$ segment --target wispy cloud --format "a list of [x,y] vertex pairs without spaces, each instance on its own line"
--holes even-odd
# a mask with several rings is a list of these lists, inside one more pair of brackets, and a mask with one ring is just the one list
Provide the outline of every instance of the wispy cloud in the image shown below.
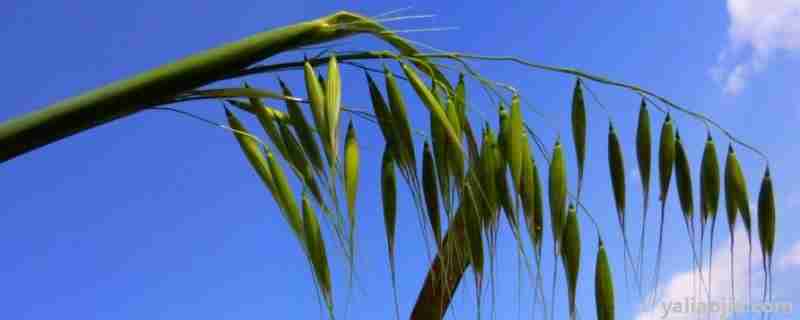
[[712,77],[722,85],[725,92],[729,94],[736,94],[744,88],[752,75],[763,70],[775,52],[782,50],[793,52],[800,51],[800,0],[727,0],[727,9],[731,24],[728,30],[729,34],[729,42],[719,55],[717,63],[710,71]]
[[[636,320],[659,320],[664,318],[667,309],[671,304],[676,302],[680,303],[691,299],[698,304],[710,302],[727,303],[731,302],[731,291],[735,292],[737,303],[747,302],[749,291],[752,295],[752,303],[760,302],[763,287],[764,273],[761,264],[761,249],[756,238],[753,242],[752,255],[749,257],[747,235],[743,228],[738,228],[734,234],[734,253],[732,259],[727,239],[716,243],[717,249],[713,252],[710,265],[706,264],[703,269],[703,281],[705,287],[698,289],[700,281],[700,273],[697,268],[676,274],[667,281],[661,284],[662,291],[655,304],[648,304],[650,300],[646,299],[641,312],[637,315]],[[794,277],[791,273],[793,269],[800,268],[800,241],[796,241],[790,250],[776,256],[777,267],[775,271],[784,272],[777,278]],[[775,291],[779,297],[793,299],[796,286],[791,282],[776,282]],[[698,315],[693,313],[678,313],[672,312],[668,314],[668,319],[694,319]],[[728,313],[711,313],[707,319],[714,319],[718,320],[730,318]],[[752,265],[752,288],[748,280],[748,260]],[[730,269],[733,264],[733,273]]]
[[[736,295],[736,301],[746,301],[749,288],[748,279],[748,243],[746,234],[741,227],[734,234],[734,254],[732,260],[727,240],[717,242],[717,248],[712,255],[711,264],[704,264],[702,273],[703,285],[701,285],[701,272],[696,268],[677,274],[661,285],[662,291],[654,305],[644,304],[646,306],[642,312],[637,315],[636,320],[656,320],[664,319],[666,307],[676,302],[683,302],[690,299],[698,303],[705,303],[709,301],[709,293],[711,301],[718,302],[731,302],[731,289]],[[752,257],[752,291],[754,298],[758,296],[762,275],[760,265],[760,248],[757,243],[759,241],[754,241]],[[691,313],[669,313],[668,319],[694,319],[698,315]],[[710,319],[725,319],[725,314],[711,314]],[[733,263],[733,272],[731,272],[731,263]]]

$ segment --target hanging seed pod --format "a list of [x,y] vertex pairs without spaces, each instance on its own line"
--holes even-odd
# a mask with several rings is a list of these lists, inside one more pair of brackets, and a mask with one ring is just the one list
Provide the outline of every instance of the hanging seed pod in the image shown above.
[[[285,157],[287,156],[287,152],[285,144],[282,140],[276,126],[277,121],[274,115],[274,113],[269,111],[273,109],[265,107],[260,98],[249,98],[249,104],[246,108],[247,111],[252,113],[256,116],[265,132],[272,142],[276,149]],[[244,107],[244,103],[234,100],[229,100],[229,102],[236,106],[241,108]],[[249,86],[245,83],[244,87],[249,88]]]
[[466,201],[465,222],[465,229],[470,256],[475,277],[476,290],[480,291],[482,286],[482,279],[484,264],[482,230],[483,226],[480,215],[478,211],[481,206],[476,198],[477,195],[473,193],[468,193],[465,197]]
[[764,300],[771,296],[770,292],[772,288],[772,260],[774,249],[775,230],[776,220],[776,212],[772,181],[770,175],[769,167],[767,167],[762,181],[758,199],[758,213],[759,237],[762,249],[762,264],[766,274],[764,285]]
[[[748,280],[749,288],[751,287],[752,261],[752,233],[751,222],[750,205],[746,182],[742,170],[731,144],[729,145],[728,158],[730,162],[732,190],[733,190],[732,199],[736,204],[736,208],[742,219],[748,239]],[[728,182],[728,174],[726,171],[726,185]],[[748,290],[748,297],[750,293]]]
[[575,147],[578,170],[578,186],[577,191],[578,199],[580,196],[584,171],[586,143],[586,113],[581,84],[579,77],[576,81],[573,94],[571,114],[572,130]]
[[393,125],[395,129],[394,136],[397,140],[397,144],[395,145],[393,150],[395,158],[404,170],[411,172],[415,172],[416,168],[416,163],[411,128],[409,120],[407,116],[405,103],[403,99],[401,90],[399,88],[393,75],[388,69],[384,69],[385,83],[392,115]]
[[394,133],[393,120],[392,115],[380,91],[368,72],[365,72],[374,113],[377,119],[381,131],[387,144],[391,144],[395,142]]
[[667,114],[661,129],[659,149],[659,171],[660,193],[659,199],[661,202],[661,211],[659,225],[659,235],[656,256],[655,282],[657,287],[659,281],[663,242],[663,232],[666,203],[675,157],[675,147],[673,125],[669,114]]
[[647,206],[648,197],[650,186],[651,156],[651,140],[650,119],[648,110],[644,99],[642,98],[638,119],[636,134],[636,148],[639,174],[641,181],[643,190],[645,205],[645,209]]
[[328,144],[328,139],[327,135],[328,130],[327,125],[327,120],[325,117],[325,94],[321,83],[325,83],[324,81],[320,81],[317,77],[313,68],[309,62],[305,60],[304,67],[305,84],[317,132],[324,144]]
[[602,240],[598,238],[599,246],[595,267],[595,295],[597,320],[615,320],[615,303],[614,296],[613,279],[610,266],[604,245]]
[[497,157],[497,147],[493,137],[489,134],[488,130],[485,130],[483,143],[480,156],[481,164],[479,172],[479,180],[471,182],[475,187],[470,191],[473,195],[475,201],[477,201],[479,210],[476,212],[482,216],[484,221],[491,221],[490,217],[495,213],[499,206],[497,187],[495,183],[487,183],[494,182],[496,178],[496,168],[500,165]]
[[720,189],[720,174],[715,145],[711,136],[709,133],[705,146],[702,159],[700,174],[701,203],[702,217],[701,221],[705,222],[709,220],[714,221],[718,210]]
[[650,183],[651,161],[651,151],[652,153],[651,140],[650,117],[644,98],[642,98],[639,111],[636,135],[636,151],[638,166],[638,170],[642,186],[643,204],[643,209],[642,228],[640,236],[639,253],[639,265],[640,275],[643,275],[642,269],[644,261],[644,246],[646,230],[648,209],[649,205]]
[[580,238],[580,230],[576,212],[574,205],[570,204],[563,231],[563,235],[561,243],[561,254],[567,280],[568,288],[568,294],[570,309],[570,319],[576,319],[576,309],[575,296],[577,287],[577,283],[580,266],[581,247]]
[[280,138],[283,142],[286,151],[285,158],[298,172],[301,179],[307,176],[311,176],[311,172],[309,166],[305,153],[297,139],[287,124],[279,123],[278,128],[280,134]]
[[[497,188],[498,197],[503,210],[512,230],[516,234],[518,234],[519,226],[516,213],[515,214],[514,202],[511,189],[508,184],[506,176],[505,160],[502,155],[498,147],[496,147],[497,167],[495,177]],[[531,186],[528,190],[532,190]]]
[[440,124],[431,117],[429,123],[430,127],[432,147],[440,191],[445,209],[448,215],[451,215],[453,198],[451,195],[451,176],[447,154],[446,139],[444,132]]
[[280,200],[277,202],[281,205],[284,216],[290,226],[302,243],[304,239],[303,230],[303,224],[301,214],[287,179],[280,165],[271,153],[267,153],[267,161],[269,168],[274,180],[275,188],[275,197]]
[[[701,225],[700,244],[701,242],[700,255],[701,263],[703,258],[703,245],[706,226],[710,220],[710,237],[709,264],[712,263],[712,253],[711,248],[713,248],[716,220],[716,216],[718,211],[720,190],[721,186],[720,181],[720,171],[714,142],[709,132],[707,136],[702,158],[700,173],[700,206],[701,214],[700,219]],[[709,271],[709,283],[713,283],[712,280],[713,274]]]
[[565,220],[567,195],[566,168],[563,152],[560,142],[556,140],[549,169],[549,200],[551,215],[551,223],[553,231],[554,239],[557,245],[562,237],[562,228]]
[[317,282],[322,292],[324,299],[329,307],[332,306],[333,301],[332,296],[332,288],[328,260],[325,247],[320,228],[317,218],[307,198],[303,196],[302,201],[304,229],[308,248],[308,253]]
[[[617,210],[618,220],[623,238],[623,242],[625,253],[625,257],[633,266],[633,258],[631,253],[627,235],[626,218],[626,197],[625,174],[625,169],[621,146],[619,139],[611,123],[609,123],[608,146],[608,158],[615,204]],[[634,277],[635,275],[635,267],[634,269]]]
[[518,229],[514,215],[514,206],[511,192],[506,179],[506,162],[503,154],[498,144],[498,138],[492,130],[488,123],[486,123],[483,132],[483,142],[484,146],[491,146],[486,148],[487,152],[491,152],[492,162],[493,168],[486,168],[493,171],[486,174],[487,184],[491,181],[495,182],[491,188],[496,195],[496,200],[499,201],[498,210],[501,206],[513,231],[516,232]]
[[455,101],[455,96],[451,95],[447,98],[445,111],[449,122],[451,123],[459,139],[459,141],[463,137],[462,116],[459,112],[458,107]]
[[426,141],[423,148],[423,162],[422,166],[423,174],[422,178],[423,184],[423,192],[427,208],[428,216],[438,249],[441,248],[442,240],[440,215],[439,210],[438,192],[436,178],[435,165],[432,152],[429,144]]
[[520,198],[522,205],[524,219],[528,228],[528,232],[532,242],[534,241],[534,235],[536,228],[534,217],[535,215],[535,195],[536,191],[535,186],[533,168],[534,165],[527,136],[523,131],[523,135],[520,137],[522,148],[522,167],[520,188],[518,190],[518,197]]
[[477,162],[478,155],[479,153],[476,136],[471,125],[468,121],[464,121],[462,125],[464,130],[464,134],[468,149],[468,164],[471,165]]
[[[448,154],[448,159],[450,164],[450,172],[456,180],[456,185],[463,185],[464,165],[464,154],[456,150],[461,147],[448,143],[447,146],[449,151]],[[461,117],[457,110],[455,103],[451,96],[447,101],[447,107],[446,112],[449,120],[452,124],[460,140],[463,136],[463,132],[461,124]]]
[[[320,72],[317,72],[317,78],[319,83],[322,84],[326,84],[326,80]],[[324,85],[321,85],[320,87],[324,96],[325,92],[326,89]],[[324,112],[324,109],[323,110]]]
[[675,148],[673,124],[669,114],[667,116],[662,126],[660,139],[659,156],[659,169],[660,193],[659,199],[663,202],[666,201],[673,169],[675,154]]
[[507,143],[505,156],[508,161],[513,181],[514,189],[519,190],[521,185],[522,157],[522,142],[519,137],[523,134],[523,120],[520,103],[520,98],[517,94],[512,97],[511,109],[507,124],[507,129],[504,133],[506,136],[505,143]]
[[354,127],[351,120],[348,125],[345,141],[344,175],[345,185],[345,190],[349,215],[351,230],[355,227],[356,218],[355,215],[356,196],[358,192],[359,168],[359,147]]
[[676,186],[678,190],[679,199],[684,216],[688,221],[692,221],[693,211],[693,198],[692,191],[691,170],[689,166],[689,162],[682,144],[679,133],[676,134],[675,147],[675,162],[676,182]]
[[533,157],[531,157],[534,187],[534,201],[533,218],[535,227],[534,234],[534,239],[533,243],[535,252],[541,261],[541,251],[543,238],[544,214],[544,204],[542,192],[543,189],[538,171],[538,169]]
[[383,154],[381,176],[381,189],[384,214],[385,229],[387,237],[387,241],[390,260],[394,261],[394,250],[396,223],[396,196],[397,192],[396,187],[396,182],[394,170],[394,158],[390,146],[387,146]]
[[[716,223],[716,215],[718,211],[720,190],[720,174],[715,145],[709,132],[707,136],[702,158],[700,173],[700,207],[701,213],[700,217],[701,227],[700,241],[701,245],[700,254],[702,260],[702,246],[705,236],[706,225],[711,222],[711,246],[713,249],[714,235],[714,231]],[[709,259],[711,259],[711,253],[709,253]]]
[[464,74],[460,72],[458,82],[455,91],[455,104],[457,108],[459,114],[461,118],[459,123],[462,123],[462,127],[468,127],[468,121],[466,113],[467,109],[466,102],[466,91],[464,78]]
[[338,140],[339,116],[341,108],[341,81],[337,59],[332,54],[328,63],[328,75],[325,88],[325,117],[327,120],[328,138],[330,142],[331,167],[334,165],[338,158]]
[[[494,189],[495,197],[494,202],[495,213],[498,214],[501,209],[506,211],[507,219],[509,216],[513,218],[513,212],[514,201],[505,177],[505,168],[504,166],[505,160],[499,147],[494,133],[490,131],[491,137],[489,150],[492,154],[492,160],[491,167],[487,167],[491,173],[487,172],[487,179],[484,183],[487,185],[491,185],[491,189]],[[499,219],[495,216],[491,216],[489,221],[494,226],[498,226]],[[512,226],[516,233],[516,221]]]
[[[735,181],[735,171],[734,167],[736,162],[735,155],[732,148],[730,146],[726,157],[725,172],[725,178],[724,185],[726,210],[729,230],[732,235],[737,221],[738,211],[738,204],[736,199],[737,187]],[[731,237],[731,241],[734,241],[733,237]]]
[[[733,235],[737,221],[738,208],[738,204],[736,199],[738,190],[737,190],[735,174],[736,159],[732,147],[729,146],[726,158],[724,187],[727,218],[728,225],[730,234]],[[731,258],[730,263],[732,296],[735,291],[733,289],[734,260],[733,258],[735,237],[731,236],[729,241],[730,245],[730,253]]]
[[[302,146],[305,151],[304,153],[313,166],[318,172],[322,172],[323,168],[322,159],[313,134],[313,130],[306,120],[298,103],[292,100],[286,100],[286,105],[288,113],[290,117],[290,121],[296,132]],[[284,82],[279,79],[279,83],[285,96],[293,96],[292,92]]]
[[608,144],[608,160],[615,203],[617,210],[619,223],[623,229],[623,233],[625,233],[625,181],[625,167],[620,142],[612,124],[609,125]]
[[508,141],[511,136],[510,131],[510,115],[508,111],[502,103],[499,105],[498,116],[498,145],[505,160],[505,165],[510,168],[511,166],[509,159],[511,159],[510,143]]
[[676,133],[675,146],[675,164],[676,186],[678,190],[679,199],[691,246],[692,252],[692,257],[696,266],[699,267],[697,253],[694,242],[696,238],[693,215],[693,210],[694,206],[692,190],[691,171],[687,155],[682,144],[679,133]]
[[732,178],[734,189],[734,199],[736,203],[736,208],[741,216],[749,240],[751,237],[751,218],[748,192],[746,182],[741,167],[731,146],[729,149],[729,156],[731,160]]
[[289,164],[295,169],[299,179],[303,182],[303,186],[309,189],[313,196],[315,201],[320,204],[323,202],[321,192],[318,186],[302,148],[294,135],[286,124],[280,122],[278,127],[281,135],[281,138],[284,142],[287,154],[284,156]]
[[278,131],[280,134],[280,138],[283,143],[286,153],[283,157],[300,173],[301,177],[310,176],[311,174],[310,166],[307,159],[303,148],[295,135],[286,123],[278,123]]
[[406,76],[419,97],[430,111],[433,118],[440,122],[447,138],[448,142],[458,146],[458,152],[463,153],[459,137],[452,125],[448,120],[445,112],[439,101],[431,91],[426,86],[416,73],[407,64],[400,64]]
[[523,214],[526,224],[531,242],[536,248],[536,234],[537,230],[540,226],[536,218],[536,193],[537,193],[535,180],[534,165],[532,158],[533,157],[527,156],[523,159],[522,180],[521,187],[519,191],[523,209]]
[[392,145],[386,145],[382,156],[381,177],[381,191],[384,217],[385,231],[387,239],[387,245],[391,278],[396,310],[399,308],[397,298],[397,278],[396,273],[395,250],[396,211],[397,209],[397,194],[395,172],[395,161]]
[[253,137],[243,134],[248,132],[241,122],[235,115],[226,108],[225,111],[228,122],[230,127],[235,130],[234,135],[249,162],[270,192],[273,193],[275,192],[274,182],[267,163],[256,140]]

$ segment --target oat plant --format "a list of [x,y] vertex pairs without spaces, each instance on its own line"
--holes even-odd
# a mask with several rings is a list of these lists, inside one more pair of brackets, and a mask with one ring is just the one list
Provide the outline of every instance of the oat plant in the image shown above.
[[[396,315],[408,313],[411,319],[443,319],[465,275],[471,271],[478,317],[485,286],[492,286],[498,233],[510,229],[521,261],[520,273],[531,278],[535,307],[551,319],[559,306],[568,306],[570,319],[578,318],[576,288],[594,286],[598,319],[615,319],[614,268],[619,264],[609,260],[610,241],[622,241],[625,247],[623,266],[630,265],[636,284],[658,292],[663,227],[672,177],[677,174],[677,188],[695,264],[702,260],[695,251],[695,212],[700,212],[700,243],[704,240],[705,226],[710,222],[711,244],[722,185],[730,231],[741,217],[751,241],[751,218],[745,179],[733,147],[766,160],[762,153],[741,141],[710,118],[676,104],[652,91],[575,69],[544,65],[517,58],[418,49],[419,45],[380,24],[400,17],[388,15],[372,18],[348,12],[338,12],[328,16],[262,32],[70,98],[0,124],[0,163],[77,133],[150,109],[165,109],[192,115],[171,105],[194,100],[218,101],[221,121],[204,119],[230,132],[250,166],[280,208],[281,217],[291,229],[312,270],[314,282],[331,319],[338,313],[332,280],[330,250],[341,250],[347,259],[347,276],[352,286],[360,217],[380,210],[358,207],[361,186],[379,186]],[[547,128],[524,117],[531,107],[524,93],[508,83],[484,77],[473,65],[476,60],[575,78],[571,107],[572,146],[563,136],[547,142],[537,133]],[[399,305],[397,297],[396,242],[397,216],[414,213],[398,212],[397,199],[407,189],[416,208],[424,240],[432,254],[429,269],[414,305]],[[607,146],[594,146],[586,127],[597,117],[592,105],[585,102],[583,90],[591,85],[609,86],[631,93],[630,116],[622,121],[638,121],[636,132],[619,131],[610,123]],[[626,197],[623,141],[634,142],[644,204],[638,258],[629,251]],[[761,261],[771,283],[776,217],[770,170],[766,168],[758,197],[758,239],[765,251]],[[665,113],[657,147],[660,217],[655,254],[645,250],[650,223],[647,219],[652,161],[651,109]],[[370,35],[392,47],[389,51],[328,51],[296,61],[273,63],[274,56],[327,44],[360,34]],[[705,125],[709,134],[702,159],[689,159],[684,149],[697,145],[676,137],[673,116],[683,114],[696,125]],[[554,263],[560,259],[567,294],[555,297],[559,266],[553,268],[551,298],[544,293],[542,256],[545,231],[552,234]],[[279,72],[302,74],[302,83],[277,82],[272,88],[218,86],[224,80],[243,79]],[[583,186],[586,153],[608,151],[608,184]],[[384,145],[381,156],[361,151],[359,126],[378,126]],[[600,188],[610,188],[614,196],[604,208],[586,208],[580,197]],[[711,133],[720,135],[731,142],[722,178]],[[361,163],[381,160],[379,181],[362,181]],[[347,105],[354,95],[368,96],[372,108],[358,109]],[[645,253],[655,258],[652,288],[645,278]],[[365,80],[342,78],[341,68],[363,69]],[[700,211],[694,209],[692,181],[700,181]],[[613,220],[622,230],[601,230],[597,220]],[[595,271],[581,266],[588,251],[596,258]],[[424,108],[426,119],[409,119],[409,108]],[[578,274],[594,272],[594,284],[578,282]],[[345,80],[362,85],[363,91],[343,91]],[[258,119],[261,129],[246,128],[242,117]],[[691,162],[699,162],[700,179],[692,179]],[[763,299],[771,298],[769,282],[764,286]],[[570,183],[567,172],[577,172],[577,183]],[[565,159],[574,149],[576,167]],[[474,84],[484,92],[466,92]],[[345,126],[340,121],[344,118],[354,119]],[[503,216],[509,228],[500,228]]]

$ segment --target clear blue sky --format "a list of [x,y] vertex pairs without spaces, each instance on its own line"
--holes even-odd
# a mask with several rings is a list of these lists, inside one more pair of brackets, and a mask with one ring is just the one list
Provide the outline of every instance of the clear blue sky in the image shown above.
[[[0,120],[6,120],[92,88],[255,32],[347,9],[371,16],[414,4],[413,13],[436,13],[436,18],[392,23],[395,29],[457,26],[460,30],[409,34],[412,39],[448,50],[497,55],[515,55],[538,62],[579,68],[643,86],[696,111],[707,113],[740,138],[764,150],[771,158],[779,209],[776,264],[776,300],[800,303],[791,272],[800,266],[800,257],[789,253],[799,238],[790,227],[800,222],[794,213],[800,205],[797,164],[796,124],[800,118],[800,94],[797,90],[798,47],[792,40],[765,42],[752,40],[770,31],[730,35],[732,19],[724,1],[688,1],[575,4],[566,2],[420,2],[386,1],[339,4],[329,1],[10,1],[0,2],[0,37],[4,42],[2,69],[3,104]],[[314,319],[322,315],[304,257],[269,196],[247,164],[230,134],[170,112],[145,112],[63,140],[0,165],[0,179],[4,185],[0,202],[0,319],[94,318],[113,319],[246,319],[271,318]],[[609,248],[616,280],[619,319],[636,318],[641,298],[625,288],[620,242],[609,185],[605,146],[608,116],[612,117],[625,147],[631,239],[638,239],[641,198],[632,143],[639,98],[629,92],[590,83],[610,114],[589,100],[589,145],[584,200],[612,242]],[[394,317],[379,199],[376,186],[381,145],[370,123],[359,123],[359,138],[365,147],[360,200],[358,283],[347,317],[353,319],[383,319]],[[558,129],[564,141],[571,142],[568,122],[572,78],[501,63],[477,63],[486,76],[515,85],[545,118],[529,112],[527,118],[551,146]],[[408,194],[402,192],[398,236],[401,317],[409,315],[428,264]],[[530,289],[525,281],[518,296],[516,253],[506,229],[499,250],[495,309],[500,319],[516,317],[520,300],[523,318],[529,314]],[[676,199],[669,199],[662,280],[667,281],[692,267],[688,244]],[[581,318],[594,319],[593,274],[596,235],[587,219],[581,218],[585,241],[579,292]],[[702,124],[677,114],[678,125],[696,172],[705,135]],[[367,106],[366,86],[359,70],[346,69],[345,104]],[[747,175],[751,198],[755,199],[764,165],[753,153],[737,148]],[[336,284],[337,314],[341,319],[346,301],[344,262],[337,250],[330,246]],[[474,318],[472,286],[465,281],[454,308],[459,319]],[[181,104],[183,110],[223,122],[225,118],[217,103]],[[475,87],[470,94],[476,109],[494,120],[493,107]],[[378,43],[361,39],[345,42],[341,49],[383,48]],[[721,211],[716,247],[725,248],[729,237]],[[421,104],[412,104],[415,127],[428,127]],[[274,75],[253,78],[254,85],[276,88]],[[563,275],[556,300],[559,314],[565,313]],[[714,132],[721,160],[729,140]],[[655,245],[655,205],[651,208],[650,249]],[[566,144],[571,178],[575,177],[573,148]],[[297,76],[281,74],[298,92],[302,92]],[[663,114],[651,109],[655,129],[660,127]],[[549,287],[551,265],[548,258],[546,279]],[[652,268],[653,249],[648,251],[648,265]],[[760,45],[752,51],[747,41]]]

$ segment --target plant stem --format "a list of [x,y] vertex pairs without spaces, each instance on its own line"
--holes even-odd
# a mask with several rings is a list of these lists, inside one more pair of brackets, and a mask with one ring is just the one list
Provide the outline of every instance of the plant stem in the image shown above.
[[[115,82],[72,98],[56,103],[45,108],[7,121],[0,125],[0,162],[4,162],[32,150],[80,132],[135,113],[151,106],[156,102],[167,100],[181,93],[219,80],[230,74],[276,54],[299,47],[331,41],[361,32],[369,32],[377,34],[388,41],[387,36],[380,35],[382,27],[368,19],[352,13],[341,11],[325,17],[259,33],[235,42],[224,45],[142,73],[131,78]],[[346,28],[340,25],[352,26]]]

